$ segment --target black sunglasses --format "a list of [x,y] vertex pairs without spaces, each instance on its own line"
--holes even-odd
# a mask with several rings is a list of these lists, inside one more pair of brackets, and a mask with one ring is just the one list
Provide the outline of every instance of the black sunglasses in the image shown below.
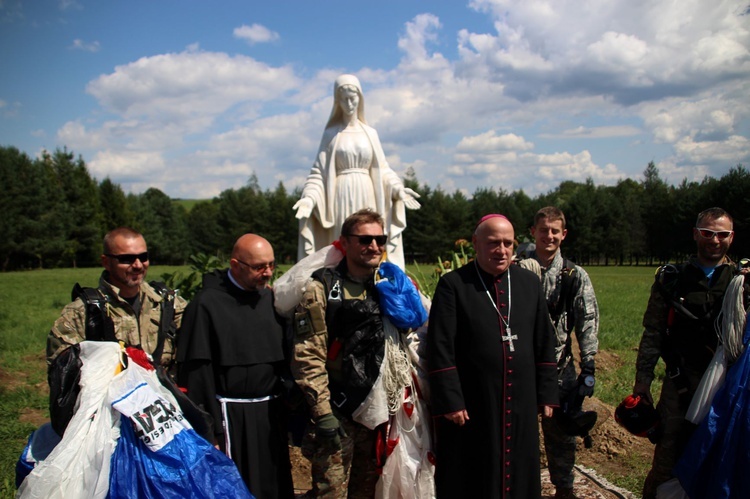
[[378,246],[382,246],[386,244],[388,235],[366,235],[346,234],[345,237],[354,237],[358,238],[359,245],[368,246],[372,243],[373,239]]
[[116,259],[120,264],[125,264],[132,265],[136,260],[140,260],[142,264],[149,261],[149,252],[144,252],[139,254],[105,254],[105,256]]

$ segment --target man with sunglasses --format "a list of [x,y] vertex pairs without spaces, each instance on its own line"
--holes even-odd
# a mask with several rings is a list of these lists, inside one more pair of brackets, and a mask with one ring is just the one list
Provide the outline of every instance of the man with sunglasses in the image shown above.
[[273,294],[269,284],[275,269],[274,251],[267,239],[255,234],[245,234],[237,240],[232,251],[229,268],[204,274],[202,289],[189,304],[185,312],[178,353],[178,384],[187,389],[188,397],[212,416],[215,444],[233,460],[250,491],[258,498],[293,498],[293,487],[287,441],[286,422],[287,416],[283,395],[287,389],[294,386],[289,369],[290,338],[286,337],[283,319],[274,311]]
[[[158,357],[155,361],[160,362],[167,370],[173,365],[175,350],[175,337],[180,325],[186,301],[165,288],[162,294],[145,280],[149,266],[149,255],[145,239],[142,234],[128,227],[121,227],[108,232],[103,239],[103,252],[101,262],[104,268],[96,291],[101,299],[102,309],[107,311],[101,325],[104,331],[100,339],[121,340],[128,346],[138,346],[148,353]],[[65,307],[49,333],[47,344],[47,365],[51,367],[61,353],[71,346],[87,339],[87,309],[83,299],[78,298]],[[167,299],[174,305],[174,313],[171,323],[161,329],[162,309]]]
[[307,496],[333,498],[373,498],[378,477],[375,452],[376,432],[353,420],[353,413],[368,395],[379,372],[384,355],[385,338],[381,314],[375,292],[374,275],[383,258],[387,240],[382,216],[369,209],[364,209],[353,214],[344,221],[338,241],[346,256],[336,268],[323,268],[313,273],[294,318],[295,344],[291,370],[307,401],[313,423],[302,441],[302,452],[311,461],[312,489]]
[[733,240],[733,219],[725,210],[715,207],[701,212],[692,231],[698,254],[683,264],[662,266],[657,272],[643,320],[644,330],[640,344],[636,364],[636,380],[632,392],[653,404],[650,387],[654,377],[654,369],[660,357],[666,362],[666,372],[658,405],[662,435],[656,445],[652,466],[644,484],[643,497],[647,499],[656,497],[657,487],[672,477],[672,469],[681,455],[695,426],[684,418],[702,376],[708,366],[717,347],[717,321],[727,287],[738,271],[736,265],[726,256]]

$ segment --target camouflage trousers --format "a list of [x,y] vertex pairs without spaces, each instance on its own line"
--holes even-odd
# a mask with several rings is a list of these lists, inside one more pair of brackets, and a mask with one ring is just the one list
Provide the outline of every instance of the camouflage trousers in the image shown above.
[[[558,488],[569,489],[573,487],[574,478],[573,471],[577,441],[575,437],[569,435],[562,431],[555,418],[542,418],[541,422],[545,449],[551,482]],[[567,393],[578,388],[576,371],[572,360],[559,375],[558,382],[561,394]]]
[[341,437],[341,448],[335,448],[328,442],[319,442],[315,436],[314,425],[310,424],[302,442],[301,449],[303,454],[311,463],[312,489],[307,496],[330,499],[370,499],[374,497],[376,483],[379,477],[377,468],[375,448],[376,440],[376,432],[348,419],[340,419],[340,424],[346,434]]
[[685,419],[685,410],[680,407],[680,401],[675,384],[669,377],[665,377],[657,408],[661,421],[663,433],[655,448],[652,466],[644,482],[643,499],[655,499],[657,487],[672,478],[672,470],[681,456],[696,426]]

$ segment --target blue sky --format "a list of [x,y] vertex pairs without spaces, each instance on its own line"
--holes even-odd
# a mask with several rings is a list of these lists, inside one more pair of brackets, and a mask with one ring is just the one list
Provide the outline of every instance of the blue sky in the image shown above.
[[367,122],[378,130],[390,166],[401,175],[411,166],[422,183],[470,194],[479,187],[522,189],[531,195],[549,191],[565,179],[611,185],[624,177],[640,180],[648,162],[655,161],[663,178],[673,183],[722,175],[739,163],[750,165],[750,2],[717,0],[570,0],[378,1],[172,1],[0,0],[0,146],[14,146],[31,155],[64,147],[83,157],[96,179],[108,177],[135,194],[155,186],[173,197],[206,198],[245,184],[254,173],[263,188],[273,188],[280,180],[290,189],[301,185],[310,170],[331,106],[333,80],[341,73],[357,74],[363,86]]

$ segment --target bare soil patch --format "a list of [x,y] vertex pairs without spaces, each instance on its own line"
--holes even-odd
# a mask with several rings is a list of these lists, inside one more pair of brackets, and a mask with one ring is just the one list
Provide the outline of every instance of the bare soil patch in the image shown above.
[[12,391],[28,385],[27,376],[25,373],[14,372],[10,372],[0,367],[0,387],[1,385],[5,391]]
[[49,418],[46,413],[46,411],[30,408],[26,408],[21,411],[18,418],[20,422],[28,423],[37,427],[49,422]]

